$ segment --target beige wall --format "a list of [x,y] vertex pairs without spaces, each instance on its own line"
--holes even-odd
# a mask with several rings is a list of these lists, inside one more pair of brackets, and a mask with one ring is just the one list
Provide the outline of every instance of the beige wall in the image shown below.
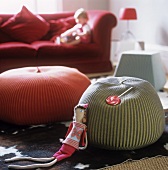
[[82,7],[86,9],[93,9],[108,10],[109,8],[109,0],[62,0],[63,6],[63,10],[66,11],[75,10]]

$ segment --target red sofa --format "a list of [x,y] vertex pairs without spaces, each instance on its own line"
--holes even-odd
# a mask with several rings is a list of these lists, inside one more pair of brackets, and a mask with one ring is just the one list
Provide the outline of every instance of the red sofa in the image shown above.
[[10,69],[21,67],[32,66],[55,66],[59,65],[64,66],[73,67],[84,73],[95,73],[112,71],[113,67],[110,58],[111,37],[112,29],[116,26],[117,22],[116,17],[111,13],[107,11],[95,10],[88,10],[89,18],[89,23],[91,27],[92,31],[92,42],[88,44],[80,44],[75,46],[55,45],[54,40],[60,33],[73,26],[75,23],[73,16],[74,12],[66,12],[51,14],[45,14],[35,15],[30,12],[26,7],[23,7],[21,11],[17,14],[13,15],[9,14],[0,14],[0,73]]

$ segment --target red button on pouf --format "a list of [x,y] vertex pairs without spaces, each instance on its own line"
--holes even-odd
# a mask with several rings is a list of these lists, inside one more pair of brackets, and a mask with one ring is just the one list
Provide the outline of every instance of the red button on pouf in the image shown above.
[[113,106],[117,105],[121,103],[121,99],[117,96],[108,96],[110,97],[106,98],[106,103]]
[[86,89],[90,84],[90,80],[85,75],[74,68],[65,67],[61,66],[47,66],[45,67],[28,67],[15,69],[4,72],[0,74],[0,120],[15,124],[24,125],[35,124],[39,124],[59,121],[63,121],[72,120],[74,107],[78,102],[81,96]]

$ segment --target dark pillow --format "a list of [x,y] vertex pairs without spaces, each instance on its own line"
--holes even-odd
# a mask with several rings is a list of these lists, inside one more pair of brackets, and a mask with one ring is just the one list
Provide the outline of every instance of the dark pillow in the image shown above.
[[0,43],[2,43],[14,41],[9,35],[5,33],[0,30]]
[[17,14],[10,18],[4,23],[2,24],[1,29],[2,30],[16,40],[19,41],[27,43],[32,43],[32,42],[40,39],[48,32],[49,28],[49,24],[40,16],[39,15],[35,15],[28,10],[25,6],[23,6],[21,11]]
[[[13,41],[11,37],[5,33],[0,30],[0,43],[5,43],[6,42]],[[0,16],[0,25],[3,21],[3,20]]]
[[49,23],[50,25],[49,38],[51,41],[54,41],[56,37],[60,35],[62,33],[71,28],[76,24],[75,21],[74,17],[73,16],[71,17],[63,18],[55,20],[50,20]]

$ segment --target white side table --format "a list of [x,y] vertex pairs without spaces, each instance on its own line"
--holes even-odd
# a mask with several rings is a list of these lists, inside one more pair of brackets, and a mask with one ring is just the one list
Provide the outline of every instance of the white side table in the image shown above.
[[125,76],[136,77],[141,78],[148,81],[154,86],[157,91],[162,90],[166,82],[166,74],[160,57],[160,53],[155,51],[141,51],[133,50],[131,51],[123,52],[121,55],[121,57],[117,66],[116,67],[114,74],[114,76],[119,76],[117,77]]

